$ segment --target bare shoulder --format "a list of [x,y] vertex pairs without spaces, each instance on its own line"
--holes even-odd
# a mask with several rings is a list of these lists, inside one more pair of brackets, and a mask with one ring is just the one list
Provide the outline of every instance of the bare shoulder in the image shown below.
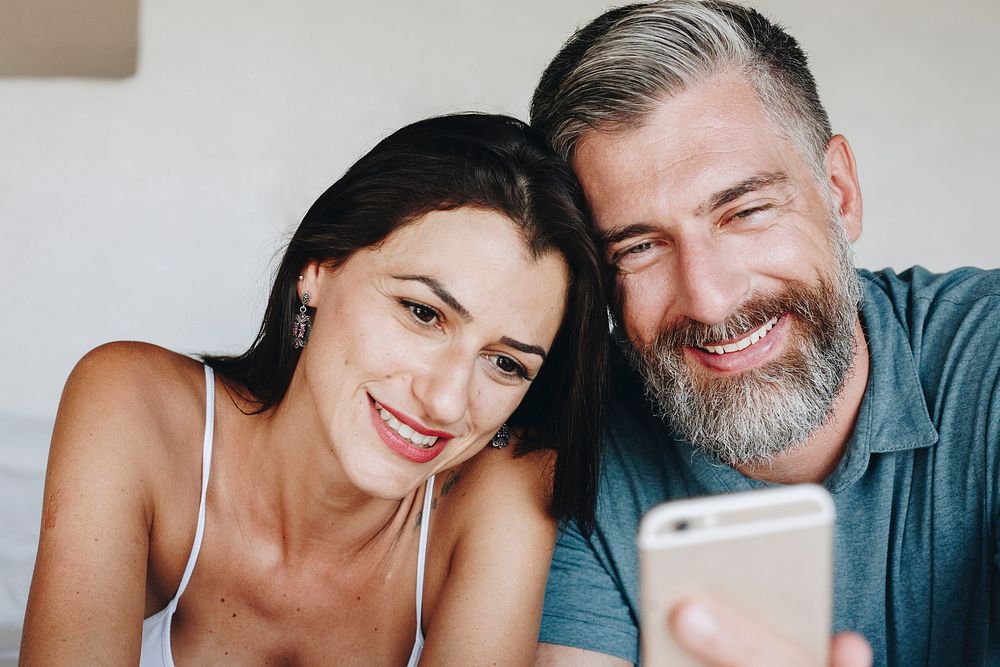
[[[56,418],[47,467],[38,553],[26,612],[21,652],[24,662],[34,664],[137,664],[140,632],[144,610],[151,527],[162,523],[157,500],[169,485],[191,484],[187,479],[198,475],[193,451],[204,410],[204,383],[200,363],[155,346],[136,343],[109,343],[90,352],[77,364],[67,381]],[[93,618],[103,619],[96,627]]]
[[102,345],[88,352],[75,366],[66,384],[64,399],[85,392],[91,397],[119,401],[139,403],[176,397],[181,392],[201,386],[201,364],[190,358],[152,344],[127,341],[119,341]]
[[73,416],[71,426],[92,423],[112,424],[126,422],[134,429],[143,430],[157,426],[179,427],[173,419],[183,410],[204,401],[203,372],[199,363],[190,358],[151,344],[132,342],[114,342],[100,346],[89,352],[78,362],[68,378],[60,404],[59,418]]
[[435,535],[452,549],[467,548],[473,545],[489,545],[494,549],[511,538],[523,547],[531,543],[548,550],[554,540],[556,523],[551,513],[551,500],[555,453],[547,450],[516,454],[513,444],[505,449],[488,447],[462,464],[439,474],[435,492]]
[[500,513],[508,513],[526,518],[526,512],[536,516],[547,516],[551,502],[552,484],[556,455],[553,450],[539,450],[520,454],[516,453],[516,448],[512,442],[507,448],[499,449],[488,446],[474,457],[443,474],[440,492],[442,507],[453,498],[461,505],[460,513],[473,521],[482,517],[481,511],[488,510],[492,517]]
[[[431,576],[428,599],[430,620],[424,657],[430,664],[530,664],[533,660],[546,581],[557,525],[550,513],[551,482],[555,458],[551,452],[533,452],[517,456],[513,446],[499,450],[489,446],[456,468],[442,473],[430,560]],[[503,627],[505,632],[497,633],[496,627]]]
[[53,435],[49,466],[59,472],[62,462],[72,466],[85,465],[88,459],[125,479],[130,476],[128,468],[136,467],[135,474],[142,475],[144,470],[156,469],[179,457],[187,458],[187,451],[179,451],[201,427],[205,390],[201,365],[192,359],[153,345],[131,342],[116,342],[103,345],[89,352],[79,361],[67,380],[60,403]]

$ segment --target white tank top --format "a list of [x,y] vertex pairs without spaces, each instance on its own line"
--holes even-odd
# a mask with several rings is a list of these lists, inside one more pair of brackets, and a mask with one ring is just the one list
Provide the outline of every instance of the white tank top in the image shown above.
[[[210,472],[214,427],[214,376],[212,368],[205,365],[206,394],[206,412],[203,447],[202,476],[200,503],[196,531],[191,551],[177,591],[166,607],[143,621],[140,667],[174,667],[171,646],[171,622],[179,601],[191,577],[200,551],[205,527],[206,497]],[[408,663],[408,667],[417,667],[424,643],[422,628],[422,603],[426,548],[429,532],[429,521],[434,479],[433,475],[426,481],[418,549],[416,591],[416,633],[414,645]]]

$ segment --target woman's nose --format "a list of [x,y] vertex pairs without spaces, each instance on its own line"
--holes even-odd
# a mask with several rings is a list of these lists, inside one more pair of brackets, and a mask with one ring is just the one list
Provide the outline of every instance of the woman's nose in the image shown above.
[[428,419],[433,420],[431,425],[444,429],[465,417],[469,406],[475,357],[450,348],[436,358],[414,377],[413,384],[414,393],[422,405]]

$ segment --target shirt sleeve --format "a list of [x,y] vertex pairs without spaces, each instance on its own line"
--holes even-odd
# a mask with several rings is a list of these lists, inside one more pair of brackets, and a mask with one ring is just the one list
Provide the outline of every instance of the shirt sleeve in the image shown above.
[[603,553],[601,536],[596,532],[590,539],[582,535],[574,523],[570,522],[561,529],[549,572],[539,642],[569,646],[612,655],[634,663],[638,662],[638,638],[637,623],[623,595],[620,581],[607,565],[608,560]]

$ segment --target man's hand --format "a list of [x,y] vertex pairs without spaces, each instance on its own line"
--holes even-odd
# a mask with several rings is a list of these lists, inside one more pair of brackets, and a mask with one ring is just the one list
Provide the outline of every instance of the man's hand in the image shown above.
[[[707,598],[691,597],[682,601],[672,610],[668,623],[671,632],[682,647],[709,667],[756,666],[779,667],[799,667],[810,664],[810,659],[800,648],[790,644],[755,620]],[[843,633],[832,638],[829,667],[870,667],[872,663],[872,652],[867,640],[855,633]]]

